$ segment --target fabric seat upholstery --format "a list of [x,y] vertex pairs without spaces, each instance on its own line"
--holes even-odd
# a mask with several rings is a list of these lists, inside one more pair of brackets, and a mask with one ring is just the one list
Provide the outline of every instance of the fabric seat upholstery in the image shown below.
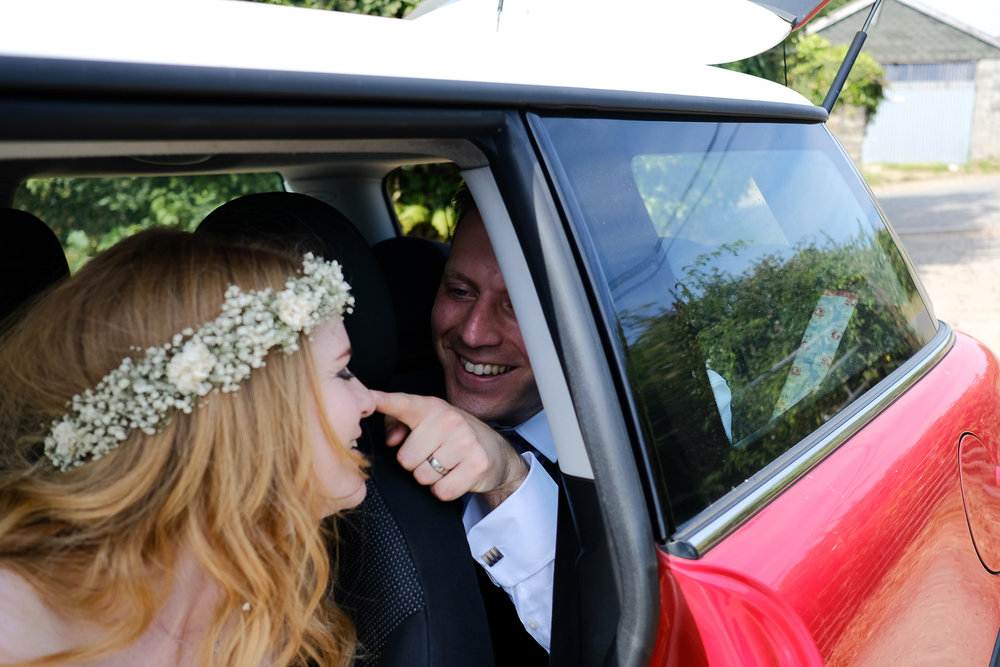
[[0,247],[0,324],[0,330],[8,326],[45,290],[70,275],[65,254],[55,233],[40,219],[28,212],[10,208],[0,208],[0,224],[5,240]]

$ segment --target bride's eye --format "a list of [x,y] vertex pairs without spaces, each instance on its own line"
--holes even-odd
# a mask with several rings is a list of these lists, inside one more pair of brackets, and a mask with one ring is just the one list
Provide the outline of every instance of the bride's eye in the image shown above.
[[348,381],[355,378],[355,375],[346,367],[337,373],[337,377],[346,381]]

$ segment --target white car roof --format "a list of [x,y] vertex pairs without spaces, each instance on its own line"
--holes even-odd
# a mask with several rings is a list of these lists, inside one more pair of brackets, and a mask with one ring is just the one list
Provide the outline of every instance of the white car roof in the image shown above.
[[[609,14],[596,0],[550,0],[529,4],[532,0],[506,0],[498,18],[496,0],[449,1],[411,21],[231,0],[0,0],[0,23],[6,27],[0,42],[0,56],[86,61],[321,73],[431,80],[531,85],[564,89],[596,89],[811,105],[804,97],[778,84],[706,65],[749,57],[786,37],[791,26],[749,0],[699,0],[697,14],[685,3],[656,0],[621,0]],[[727,21],[703,25],[705,16],[727,16]]]

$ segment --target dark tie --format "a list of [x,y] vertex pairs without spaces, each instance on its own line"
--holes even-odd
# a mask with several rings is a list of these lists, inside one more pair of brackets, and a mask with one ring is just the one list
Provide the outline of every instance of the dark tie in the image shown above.
[[531,452],[542,465],[557,484],[559,483],[558,470],[558,466],[555,462],[551,461],[535,447],[517,432],[516,428],[495,425],[491,425],[507,442],[511,444],[518,453]]

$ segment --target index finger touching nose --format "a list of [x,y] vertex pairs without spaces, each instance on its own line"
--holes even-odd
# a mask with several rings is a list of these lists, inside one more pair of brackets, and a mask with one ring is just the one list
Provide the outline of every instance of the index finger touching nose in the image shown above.
[[391,392],[373,391],[377,411],[396,418],[413,429],[428,417],[435,409],[440,399],[399,392]]

